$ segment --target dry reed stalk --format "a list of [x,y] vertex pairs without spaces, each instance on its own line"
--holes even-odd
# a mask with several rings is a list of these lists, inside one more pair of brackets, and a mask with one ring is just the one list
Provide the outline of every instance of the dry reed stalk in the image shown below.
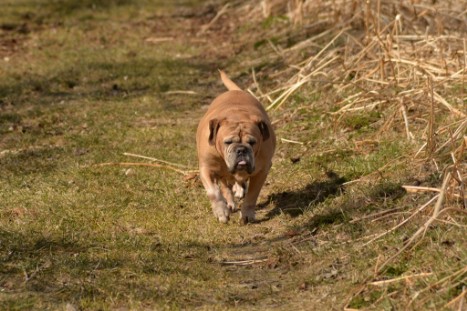
[[399,207],[391,209],[382,211],[367,215],[364,216],[359,218],[350,220],[349,223],[355,223],[359,221],[375,217],[379,217],[379,216],[388,214],[399,210],[403,209],[403,207]]
[[366,246],[386,235],[396,230],[401,227],[412,219],[421,212],[439,197],[439,195],[436,195],[412,213],[413,214],[406,219],[390,229],[378,235],[370,240],[364,244],[362,245]]
[[256,74],[254,68],[252,68],[252,77],[256,88],[260,95],[259,98],[264,98],[264,97],[271,103],[273,102],[271,98],[266,94],[263,93],[258,83],[256,78]]
[[459,295],[443,306],[443,309],[452,308],[453,308],[454,304],[459,303],[458,308],[459,311],[465,310],[464,309],[464,303],[467,292],[467,290],[465,286],[464,286],[462,291]]
[[[357,99],[355,99],[355,100],[341,108],[337,111],[335,112],[331,112],[331,114],[339,114],[345,111],[353,105]],[[341,104],[350,100],[351,99],[358,98],[362,93],[363,92],[359,92],[355,94],[353,94],[351,95],[339,103],[340,104]]]
[[407,111],[406,107],[401,100],[400,109],[401,111],[403,116],[405,127],[407,138],[408,141],[413,140],[413,136],[411,132],[410,133],[409,125],[409,121],[407,115]]
[[226,3],[216,14],[214,18],[207,24],[202,26],[200,30],[197,35],[199,35],[198,36],[203,34],[211,27],[212,27],[221,16],[225,14],[230,5],[230,3]]
[[[328,49],[337,39],[341,37],[344,32],[349,29],[346,28],[342,30],[327,44],[315,55],[295,66],[298,68],[300,68],[298,72],[291,80],[295,80],[295,82],[285,89],[266,109],[267,110],[280,107],[289,97],[292,94],[303,85],[309,82],[313,76],[324,74],[326,76],[321,70],[322,70],[340,58],[339,56],[333,56],[332,52],[326,55],[315,64],[315,69],[307,74],[305,76],[305,72],[309,71],[312,65],[319,59],[321,55],[325,53]],[[281,56],[283,55],[281,52]]]
[[467,266],[464,266],[464,267],[443,278],[421,290],[415,293],[412,298],[408,305],[408,307],[415,301],[418,296],[424,292],[431,290],[436,287],[446,282],[447,281],[451,281],[456,279],[460,276],[462,276],[467,273]]
[[396,212],[392,213],[376,218],[370,221],[373,223],[381,220],[386,218],[393,217],[399,215],[403,215],[412,214],[409,212]]
[[448,172],[445,177],[441,186],[440,193],[433,198],[437,197],[437,201],[434,208],[432,215],[412,236],[398,252],[387,260],[379,267],[378,271],[383,271],[383,269],[403,252],[412,245],[417,238],[424,235],[426,231],[437,218],[440,214],[441,208],[442,208],[442,204],[445,198],[446,192],[449,182],[451,179],[451,172]]
[[434,135],[435,117],[434,96],[433,83],[431,79],[427,79],[428,84],[428,88],[430,93],[430,110],[428,126],[428,136],[427,140],[428,154],[431,158],[433,152],[435,149],[435,139]]
[[340,112],[352,112],[364,110],[371,110],[377,106],[381,104],[383,104],[387,102],[384,100],[381,101],[377,101],[370,104],[366,104],[365,106],[361,106],[353,108],[349,108],[342,111]]
[[[436,149],[435,153],[439,153],[441,151],[448,145],[450,145],[456,141],[461,139],[463,138],[465,134],[464,134],[467,128],[467,119],[464,119],[463,121],[456,130],[447,141],[442,144],[438,149]],[[465,140],[463,145],[464,147],[465,145]]]
[[441,96],[435,92],[434,93],[434,99],[444,106],[453,113],[454,113],[460,117],[463,118],[467,118],[467,115],[461,111],[455,108],[450,104]]
[[296,66],[303,66],[301,70],[301,72],[302,72],[308,69],[311,65],[314,62],[319,58],[320,58],[323,53],[327,51],[330,46],[333,45],[336,40],[341,37],[344,32],[350,29],[348,28],[344,28],[335,36],[331,39],[329,43],[324,46],[317,54],[302,62],[298,65]]
[[322,32],[303,41],[284,50],[284,53],[288,53],[299,50],[302,50],[312,45],[315,45],[317,40],[322,38],[332,33],[336,29],[332,28]]

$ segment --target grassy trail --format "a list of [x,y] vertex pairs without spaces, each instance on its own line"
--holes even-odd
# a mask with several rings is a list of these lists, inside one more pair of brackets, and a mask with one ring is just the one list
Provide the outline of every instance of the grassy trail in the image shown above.
[[205,106],[221,89],[216,70],[223,62],[215,56],[205,57],[204,43],[191,38],[202,21],[199,17],[188,18],[195,10],[189,5],[173,6],[99,2],[94,6],[90,3],[70,2],[66,5],[22,1],[8,4],[2,40],[12,43],[3,56],[1,144],[1,285],[0,302],[3,309],[61,309],[170,308],[208,306],[221,308],[251,302],[268,293],[279,283],[277,272],[264,279],[261,272],[248,266],[222,265],[223,261],[258,259],[261,264],[267,256],[268,247],[250,245],[271,229],[261,226],[241,228],[237,225],[219,226],[212,217],[205,194],[198,183],[185,182],[183,176],[169,170],[143,167],[103,166],[99,164],[140,161],[123,156],[123,152],[132,152],[194,167],[197,163],[194,148],[194,131]]

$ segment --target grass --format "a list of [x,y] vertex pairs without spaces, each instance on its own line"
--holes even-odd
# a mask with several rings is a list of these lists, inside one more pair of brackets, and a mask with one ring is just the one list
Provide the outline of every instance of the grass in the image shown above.
[[[425,212],[403,227],[365,245],[374,235],[390,229],[431,197],[426,193],[408,194],[400,187],[405,184],[440,185],[443,177],[428,165],[415,167],[408,156],[416,147],[398,127],[380,134],[376,130],[392,116],[387,109],[344,114],[341,118],[335,114],[341,107],[333,89],[325,87],[299,89],[281,108],[270,111],[279,139],[275,162],[259,200],[257,224],[240,226],[234,221],[227,225],[219,225],[210,212],[208,200],[199,181],[162,168],[123,166],[117,163],[141,161],[122,155],[127,151],[197,168],[197,161],[193,137],[204,108],[223,88],[217,76],[217,68],[226,68],[240,85],[248,87],[251,80],[249,63],[255,66],[263,91],[285,82],[286,74],[273,78],[273,71],[284,65],[265,52],[270,46],[261,34],[288,23],[285,13],[236,28],[237,18],[227,13],[203,35],[196,36],[197,29],[210,22],[223,3],[215,2],[212,7],[199,1],[87,1],[3,0],[0,21],[0,67],[2,78],[0,88],[0,310],[43,309],[59,310],[178,309],[231,310],[363,308],[376,309],[439,309],[463,293],[465,284],[465,220],[454,213],[430,229],[422,241],[377,275],[374,270],[399,249],[430,215]],[[289,47],[312,33],[298,29],[275,34],[271,44]],[[408,279],[375,288],[367,282],[402,277]],[[431,275],[410,280],[410,275],[431,271]],[[259,34],[245,40],[246,32]]]

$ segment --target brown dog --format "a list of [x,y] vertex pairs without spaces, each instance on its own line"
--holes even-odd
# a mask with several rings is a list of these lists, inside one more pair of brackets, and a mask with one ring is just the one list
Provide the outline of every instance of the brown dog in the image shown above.
[[213,101],[198,126],[196,139],[200,173],[200,177],[211,203],[214,214],[220,222],[227,223],[231,213],[238,209],[234,201],[234,193],[237,198],[244,198],[240,218],[244,224],[255,220],[255,208],[257,199],[272,164],[271,160],[275,151],[276,139],[269,119],[264,108],[252,95],[243,91],[220,70],[222,81],[229,91],[222,94]]

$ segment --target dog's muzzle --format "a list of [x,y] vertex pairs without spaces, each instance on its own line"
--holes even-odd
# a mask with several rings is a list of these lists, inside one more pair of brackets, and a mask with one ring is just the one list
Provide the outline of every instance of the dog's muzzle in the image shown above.
[[247,145],[240,144],[230,145],[228,149],[227,147],[227,152],[226,163],[229,169],[230,173],[242,172],[243,171],[249,174],[253,173],[254,169],[255,169],[253,151],[251,147]]

